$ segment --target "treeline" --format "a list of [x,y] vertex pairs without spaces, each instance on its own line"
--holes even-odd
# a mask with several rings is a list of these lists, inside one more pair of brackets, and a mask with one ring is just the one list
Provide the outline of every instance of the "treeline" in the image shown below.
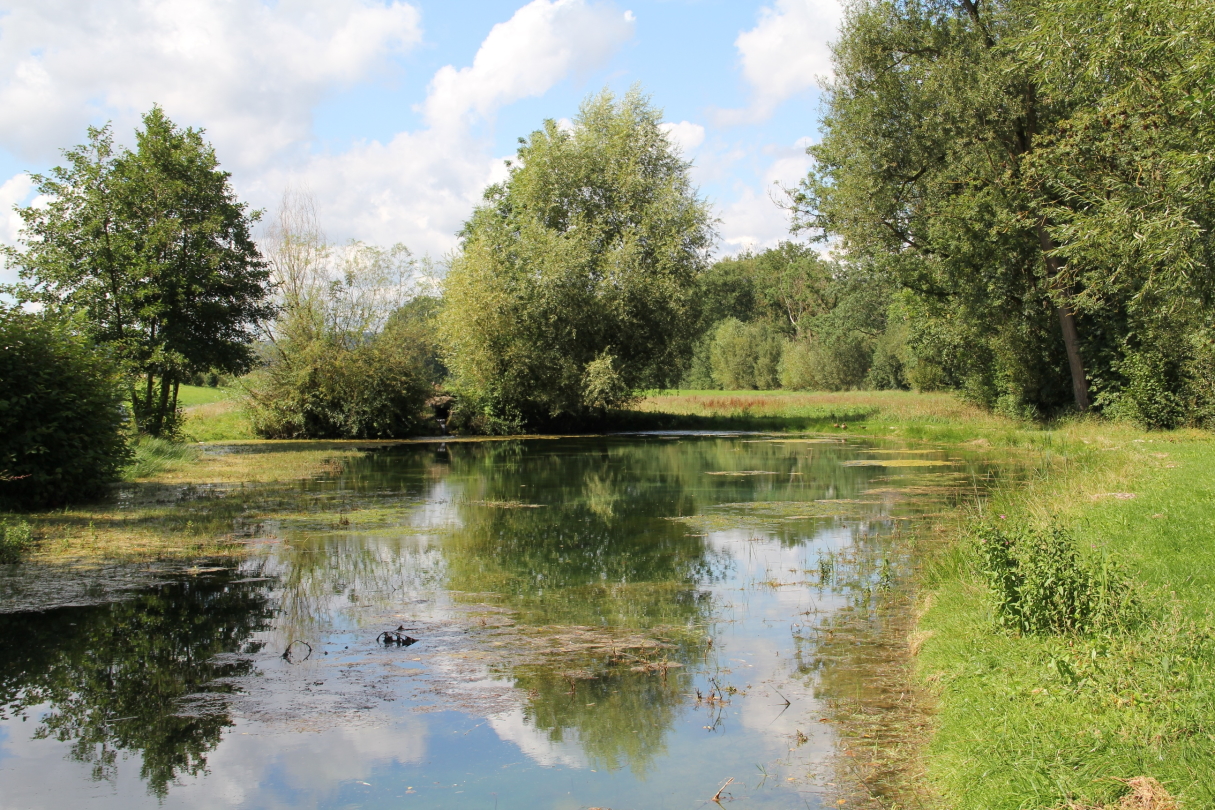
[[834,243],[851,261],[890,277],[907,293],[908,320],[922,384],[954,389],[976,402],[1021,417],[1094,409],[1157,427],[1209,423],[1215,416],[1215,349],[1211,333],[1215,211],[1215,94],[1215,3],[1156,0],[994,0],[863,0],[849,5],[834,54],[835,74],[827,89],[822,141],[809,150],[816,164],[795,198],[800,227]]
[[808,245],[786,242],[775,248],[716,261],[698,279],[701,331],[679,386],[685,389],[794,389],[798,390],[907,389],[914,383],[914,357],[908,349],[905,316],[895,286],[885,277],[849,263],[824,259]]

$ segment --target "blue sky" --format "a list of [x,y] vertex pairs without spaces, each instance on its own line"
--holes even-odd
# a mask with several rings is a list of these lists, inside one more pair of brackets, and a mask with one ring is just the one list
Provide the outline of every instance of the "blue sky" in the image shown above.
[[241,197],[273,212],[287,187],[311,192],[329,238],[407,244],[416,252],[443,256],[486,184],[501,176],[517,142],[548,118],[572,118],[584,96],[606,86],[620,93],[639,82],[665,112],[671,137],[695,163],[694,177],[720,218],[720,253],[767,245],[787,236],[787,217],[773,200],[779,184],[793,184],[810,166],[803,149],[817,135],[818,79],[830,71],[828,46],[841,15],[837,0],[467,0],[456,2],[429,0],[107,0],[0,0],[0,222],[0,241],[13,242],[19,227],[10,207],[33,199],[26,172],[53,166],[59,149],[83,141],[86,125],[113,121],[118,140],[129,143],[140,113],[159,102],[177,123],[205,128]]

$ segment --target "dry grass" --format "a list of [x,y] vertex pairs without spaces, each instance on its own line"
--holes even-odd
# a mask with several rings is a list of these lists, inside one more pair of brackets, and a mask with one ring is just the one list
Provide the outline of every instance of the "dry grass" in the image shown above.
[[946,393],[919,393],[892,391],[862,391],[858,392],[689,392],[660,393],[643,398],[635,407],[639,411],[723,417],[800,417],[862,420],[866,422],[919,422],[988,424],[992,426],[1008,422]]

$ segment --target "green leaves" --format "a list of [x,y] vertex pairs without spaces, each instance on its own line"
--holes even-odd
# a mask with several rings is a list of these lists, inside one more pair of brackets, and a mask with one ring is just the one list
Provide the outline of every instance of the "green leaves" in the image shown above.
[[89,130],[89,143],[63,152],[67,163],[35,178],[39,194],[49,199],[48,205],[23,208],[22,250],[7,252],[42,304],[86,311],[93,338],[111,346],[131,380],[130,396],[139,427],[154,434],[171,429],[176,404],[169,394],[184,377],[213,369],[228,373],[243,373],[250,365],[254,321],[269,315],[265,286],[268,275],[249,230],[258,215],[238,201],[201,130],[177,128],[157,106],[144,116],[136,150],[115,151],[109,126]]
[[569,131],[550,121],[523,143],[507,181],[486,191],[485,203],[464,226],[462,250],[445,281],[441,330],[456,384],[463,394],[499,416],[519,414],[532,423],[620,405],[638,388],[664,385],[678,378],[696,330],[698,313],[693,284],[705,266],[712,235],[708,210],[690,184],[688,169],[659,128],[660,114],[636,89],[618,100],[606,92],[587,100]]

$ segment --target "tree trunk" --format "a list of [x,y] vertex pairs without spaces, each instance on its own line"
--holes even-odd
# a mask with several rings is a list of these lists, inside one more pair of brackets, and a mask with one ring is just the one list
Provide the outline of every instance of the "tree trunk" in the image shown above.
[[[1055,307],[1059,320],[1068,359],[1075,403],[1080,412],[1086,412],[1091,407],[1086,376],[1080,349],[1080,343],[1076,326],[1074,310],[1066,299]],[[1036,228],[1044,260],[1048,270],[1052,286],[1056,285],[1061,275],[1061,266],[1057,257],[1050,255],[1056,246],[1042,222]]]
[[155,415],[154,428],[151,435],[159,436],[164,428],[166,413],[167,413],[169,396],[169,381],[166,374],[162,372],[160,383],[160,401]]

